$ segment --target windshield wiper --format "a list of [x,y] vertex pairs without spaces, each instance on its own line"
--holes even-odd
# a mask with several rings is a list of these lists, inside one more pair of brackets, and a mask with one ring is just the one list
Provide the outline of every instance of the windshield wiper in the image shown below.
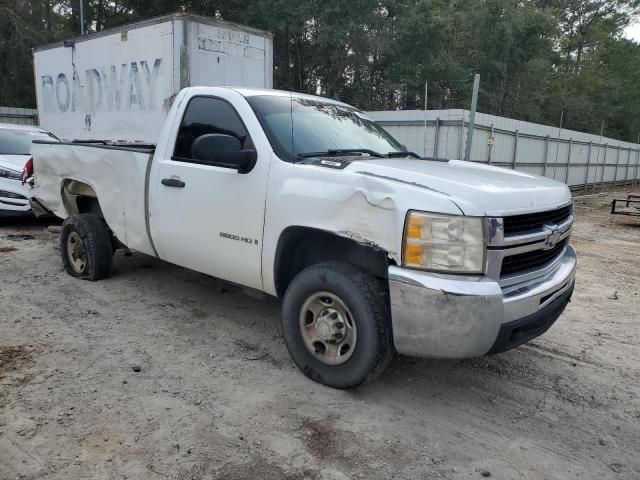
[[373,157],[383,158],[386,156],[378,152],[368,149],[330,149],[320,152],[314,152],[300,153],[295,156],[298,158],[324,157],[341,156],[356,154],[367,154]]
[[397,151],[395,152],[389,152],[386,156],[386,157],[391,158],[399,158],[406,157],[421,158],[419,155],[413,152],[409,151]]

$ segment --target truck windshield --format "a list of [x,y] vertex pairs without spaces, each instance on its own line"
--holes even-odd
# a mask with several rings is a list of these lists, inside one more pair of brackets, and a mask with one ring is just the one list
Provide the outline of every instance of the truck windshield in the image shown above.
[[342,154],[365,155],[371,152],[376,156],[388,155],[397,157],[399,152],[404,152],[405,148],[377,124],[355,108],[319,100],[285,96],[263,96],[259,95],[246,98],[258,116],[276,153],[284,159],[290,161],[319,154]]
[[35,140],[58,141],[60,140],[52,134],[44,131],[20,129],[10,129],[2,128],[0,131],[0,155],[29,155],[32,141]]

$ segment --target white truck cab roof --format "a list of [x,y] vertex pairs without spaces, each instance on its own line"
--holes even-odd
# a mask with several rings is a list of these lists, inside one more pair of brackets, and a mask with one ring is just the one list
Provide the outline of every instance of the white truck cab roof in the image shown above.
[[304,99],[316,101],[320,101],[331,104],[339,105],[346,108],[355,109],[355,107],[340,101],[334,99],[308,94],[264,88],[256,88],[227,86],[213,87],[196,86],[184,88],[181,92],[182,96],[203,95],[219,95],[223,92],[234,92],[239,94],[244,97],[266,96],[279,97],[289,97],[297,99]]
[[298,99],[306,99],[318,101],[339,105],[353,109],[354,107],[352,106],[337,100],[325,97],[281,90],[256,88],[234,87],[220,87],[223,88],[228,88],[237,92],[246,97],[261,96],[290,97]]
[[38,126],[32,125],[11,124],[9,123],[0,123],[0,129],[21,130],[30,131],[34,131],[47,132],[46,130]]

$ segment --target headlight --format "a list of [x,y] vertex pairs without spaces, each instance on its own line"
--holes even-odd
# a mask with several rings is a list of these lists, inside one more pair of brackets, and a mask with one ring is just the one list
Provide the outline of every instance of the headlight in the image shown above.
[[15,171],[2,168],[0,168],[0,178],[5,178],[17,180],[21,180],[21,176],[20,172]]
[[408,267],[429,270],[453,273],[483,273],[485,260],[484,230],[482,219],[477,217],[454,216],[434,214],[413,211],[408,213],[406,220],[403,257],[403,264]]

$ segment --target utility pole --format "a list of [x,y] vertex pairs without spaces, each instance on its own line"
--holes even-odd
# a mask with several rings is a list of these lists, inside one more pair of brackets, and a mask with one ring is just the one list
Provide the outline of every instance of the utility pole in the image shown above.
[[79,0],[79,4],[80,22],[80,31],[82,37],[85,34],[84,29],[84,19],[83,4],[83,0]]
[[428,81],[425,81],[424,90],[424,133],[423,131],[424,137],[424,155],[426,158],[427,154],[427,113],[428,107],[427,103],[428,95]]
[[475,118],[477,106],[479,87],[480,79],[480,75],[476,73],[474,79],[471,108],[470,112],[470,116],[468,128],[466,148],[465,153],[465,161],[470,161],[471,148],[473,139],[473,135],[475,126]]

